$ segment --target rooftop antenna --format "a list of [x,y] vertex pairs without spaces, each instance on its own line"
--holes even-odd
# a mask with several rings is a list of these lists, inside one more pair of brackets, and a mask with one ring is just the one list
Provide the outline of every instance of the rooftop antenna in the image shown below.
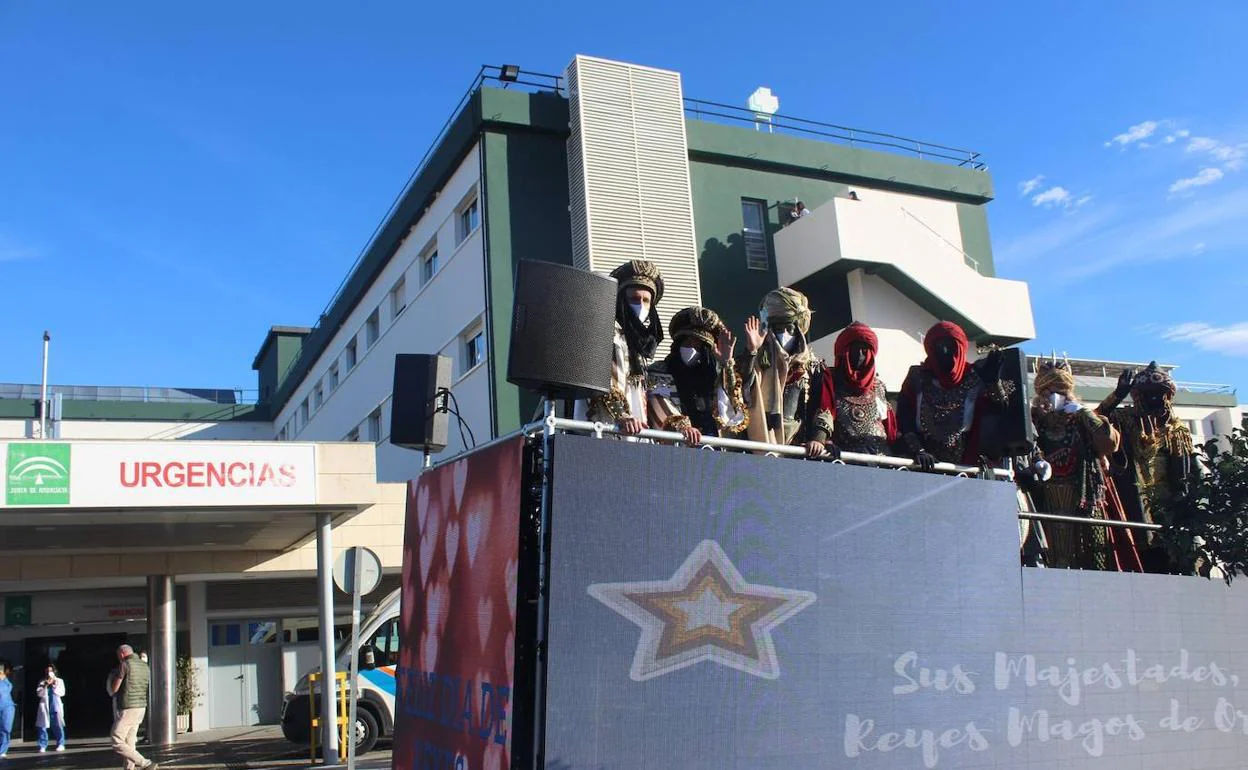
[[779,98],[773,94],[769,87],[761,86],[752,93],[747,101],[747,108],[754,113],[756,131],[760,129],[760,125],[764,123],[768,124],[768,133],[773,132],[773,117],[779,109]]

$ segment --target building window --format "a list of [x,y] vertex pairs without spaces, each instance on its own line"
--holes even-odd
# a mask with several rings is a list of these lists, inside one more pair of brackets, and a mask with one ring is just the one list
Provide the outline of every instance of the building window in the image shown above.
[[461,336],[462,343],[461,366],[460,376],[465,374],[485,361],[486,352],[484,331],[482,327],[477,325]]
[[299,421],[301,425],[305,426],[309,420],[310,412],[309,401],[306,397],[300,405],[299,416]]
[[406,308],[405,287],[405,278],[400,278],[392,288],[389,293],[390,311],[392,320],[398,317],[400,313]]
[[315,387],[312,396],[312,410],[319,410],[323,404],[324,400],[324,392],[323,387],[319,382]]
[[770,262],[767,248],[765,227],[766,219],[766,211],[765,204],[760,201],[742,199],[742,206],[743,227],[742,232],[745,249],[747,270],[770,270]]
[[368,317],[366,321],[365,330],[366,349],[371,347],[378,341],[380,330],[379,309],[375,309]]
[[346,435],[345,440],[349,442],[360,442],[360,431],[358,426],[354,428]]
[[286,441],[288,438],[288,426],[283,426],[279,432],[277,438],[278,441]]
[[439,269],[439,257],[437,249],[432,249],[422,256],[421,263],[421,278],[422,286],[430,282]]
[[367,432],[369,440],[378,443],[382,440],[381,430],[382,424],[382,418],[381,407],[377,407],[367,418]]
[[353,337],[347,344],[344,353],[344,366],[348,372],[355,367],[358,359],[357,350],[357,340]]
[[328,388],[331,393],[339,386],[339,368],[337,362],[330,367],[328,375]]
[[477,199],[473,198],[468,204],[461,208],[458,215],[457,228],[457,234],[456,243],[461,243],[474,232],[479,225],[479,208]]

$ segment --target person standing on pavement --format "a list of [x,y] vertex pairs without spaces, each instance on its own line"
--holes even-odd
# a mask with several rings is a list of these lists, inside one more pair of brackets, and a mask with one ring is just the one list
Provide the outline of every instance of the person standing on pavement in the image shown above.
[[9,677],[9,671],[5,663],[0,662],[0,759],[5,758],[9,747],[16,706],[12,696],[12,683]]
[[56,740],[56,752],[64,751],[66,738],[63,699],[66,694],[65,681],[58,676],[55,666],[49,665],[45,672],[45,679],[40,682],[36,689],[36,696],[38,700],[36,724],[39,753],[45,753],[48,746],[49,731]]
[[117,697],[119,713],[113,724],[111,735],[113,750],[125,760],[125,770],[156,770],[157,764],[143,757],[136,749],[137,734],[146,714],[150,676],[149,666],[136,655],[131,645],[123,644],[118,648],[117,653],[120,663],[120,674],[113,684],[113,693]]

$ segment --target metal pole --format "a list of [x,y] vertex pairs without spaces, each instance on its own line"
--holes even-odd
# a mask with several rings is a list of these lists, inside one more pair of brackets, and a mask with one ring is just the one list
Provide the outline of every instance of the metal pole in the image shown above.
[[50,334],[46,329],[43,334],[42,371],[40,405],[40,439],[45,439],[47,435],[46,432],[48,401],[47,397],[48,365]]
[[534,768],[545,767],[544,753],[546,718],[547,643],[549,616],[549,567],[551,472],[551,452],[556,423],[554,398],[546,397],[543,402],[544,426],[542,437],[542,465],[539,537],[539,573],[537,619],[537,652],[535,670],[534,746]]
[[176,666],[175,624],[173,578],[168,575],[152,575],[147,577],[148,631],[149,662],[151,675],[151,713],[148,721],[152,746],[166,746],[174,744],[176,734],[175,670]]
[[319,637],[321,650],[322,700],[321,706],[323,759],[324,764],[335,765],[339,762],[335,660],[332,561],[332,516],[327,512],[320,512],[317,518],[317,577],[319,593]]
[[358,710],[358,692],[357,688],[360,638],[361,591],[362,561],[359,548],[353,548],[348,552],[349,566],[352,576],[352,633],[349,684],[350,701],[349,705],[347,761],[348,770],[355,769],[357,739],[355,733]]

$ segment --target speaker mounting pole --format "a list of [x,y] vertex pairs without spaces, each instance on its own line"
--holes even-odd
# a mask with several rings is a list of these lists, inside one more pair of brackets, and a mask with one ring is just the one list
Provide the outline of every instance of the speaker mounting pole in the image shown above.
[[542,394],[543,420],[540,495],[539,537],[539,564],[538,587],[536,664],[534,696],[534,758],[533,769],[545,767],[546,706],[547,674],[548,667],[547,648],[549,617],[550,524],[552,480],[552,449],[555,426],[556,401],[554,393],[548,390]]

